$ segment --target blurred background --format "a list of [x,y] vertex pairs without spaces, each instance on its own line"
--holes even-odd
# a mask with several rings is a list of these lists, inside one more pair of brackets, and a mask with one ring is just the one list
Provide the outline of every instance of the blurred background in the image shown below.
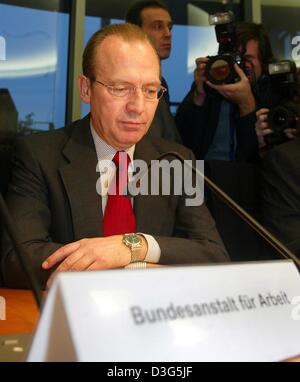
[[[137,0],[10,0],[0,1],[0,38],[2,42],[2,54],[0,51],[0,140],[3,151],[9,146],[10,138],[16,134],[31,134],[37,131],[46,130],[62,127],[66,123],[81,117],[89,111],[87,105],[82,105],[76,91],[76,79],[81,70],[81,56],[85,44],[94,32],[105,25],[123,22],[128,7]],[[169,85],[173,113],[189,89],[193,78],[194,61],[195,57],[216,54],[218,47],[215,38],[214,27],[208,24],[208,14],[223,11],[231,10],[235,13],[236,19],[263,23],[269,32],[275,55],[280,59],[284,58],[292,59],[292,38],[300,34],[300,0],[286,0],[285,2],[273,0],[234,1],[218,0],[202,1],[165,0],[174,20],[172,53],[169,59],[163,61],[163,74]],[[295,63],[300,67],[300,59]]]

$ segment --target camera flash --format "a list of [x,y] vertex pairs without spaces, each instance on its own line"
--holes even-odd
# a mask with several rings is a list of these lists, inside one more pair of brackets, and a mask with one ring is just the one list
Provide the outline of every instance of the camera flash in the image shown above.
[[280,61],[282,62],[272,63],[268,65],[268,70],[270,75],[278,74],[287,73],[291,72],[291,65],[289,61]]
[[226,24],[231,22],[234,20],[234,16],[232,12],[230,11],[228,12],[222,13],[218,13],[209,15],[209,24],[211,25]]

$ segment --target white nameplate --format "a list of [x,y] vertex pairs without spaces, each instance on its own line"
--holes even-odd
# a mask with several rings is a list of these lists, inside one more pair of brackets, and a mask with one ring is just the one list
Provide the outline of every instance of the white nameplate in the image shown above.
[[51,289],[45,304],[29,355],[28,361],[109,361],[113,362],[132,361],[277,361],[300,355],[300,275],[291,261],[274,261],[269,262],[203,266],[169,267],[141,270],[118,270],[60,274]]

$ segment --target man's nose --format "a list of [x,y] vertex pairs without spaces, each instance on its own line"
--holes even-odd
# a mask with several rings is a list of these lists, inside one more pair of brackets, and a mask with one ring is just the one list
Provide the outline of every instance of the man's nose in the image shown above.
[[171,30],[169,26],[167,24],[164,29],[165,31],[165,36],[170,37],[171,37]]
[[127,111],[133,113],[141,114],[145,109],[145,98],[143,93],[141,89],[140,88],[136,88],[128,97],[127,104]]

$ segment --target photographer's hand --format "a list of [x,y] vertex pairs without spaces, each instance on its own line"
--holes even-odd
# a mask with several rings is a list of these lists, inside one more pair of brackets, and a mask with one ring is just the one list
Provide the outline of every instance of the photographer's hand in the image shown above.
[[[266,108],[262,108],[257,111],[256,114],[257,119],[255,125],[255,129],[258,140],[259,146],[259,148],[262,148],[266,146],[266,143],[264,137],[269,134],[273,133],[273,130],[269,127],[268,120],[268,114],[270,110]],[[299,136],[299,129],[289,128],[284,130],[284,132],[289,139],[293,139]]]
[[203,105],[206,95],[206,93],[204,87],[204,82],[206,82],[205,71],[206,63],[209,59],[206,57],[200,57],[195,60],[196,65],[196,69],[194,71],[194,78],[196,85],[195,90],[193,96],[193,101],[195,105],[201,106]]
[[297,128],[289,128],[284,130],[284,131],[286,135],[289,139],[293,139],[300,136],[300,121],[298,117],[296,118],[297,120]]
[[256,113],[257,121],[256,119],[255,128],[256,134],[258,139],[259,147],[260,148],[262,148],[266,146],[266,144],[264,138],[267,135],[272,133],[273,131],[269,128],[268,121],[267,123],[268,117],[269,109],[265,108],[260,108]]
[[252,92],[250,83],[248,78],[240,67],[235,63],[235,69],[241,80],[233,84],[215,85],[208,81],[207,80],[207,85],[216,90],[225,98],[234,103],[238,105],[240,113],[240,116],[244,116],[254,111],[256,107],[255,99]]

